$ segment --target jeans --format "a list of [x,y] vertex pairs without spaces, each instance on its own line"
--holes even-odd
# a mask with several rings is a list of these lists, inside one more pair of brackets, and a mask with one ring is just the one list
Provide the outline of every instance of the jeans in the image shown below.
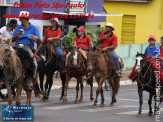
[[59,46],[55,48],[55,51],[58,53],[60,62],[62,66],[62,68],[66,69],[65,68],[65,59],[62,53],[61,47]]
[[119,72],[120,70],[119,61],[118,57],[115,53],[114,51],[110,51],[111,54],[113,58],[115,64],[118,70]]

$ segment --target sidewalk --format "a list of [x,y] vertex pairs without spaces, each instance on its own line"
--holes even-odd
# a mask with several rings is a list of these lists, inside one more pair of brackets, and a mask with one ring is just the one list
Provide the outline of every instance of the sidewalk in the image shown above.
[[[120,85],[129,85],[134,84],[132,82],[128,77],[128,76],[131,71],[123,71],[122,74],[123,76],[120,81]],[[56,74],[54,74],[53,80],[53,84],[52,89],[60,89],[62,86],[62,82],[61,82],[59,73],[58,72],[58,76],[56,79]],[[76,86],[77,80],[74,78],[72,78],[69,83],[69,88],[75,88]],[[98,86],[94,77],[94,85],[92,86],[97,87]],[[84,79],[84,87],[86,85],[86,81]]]

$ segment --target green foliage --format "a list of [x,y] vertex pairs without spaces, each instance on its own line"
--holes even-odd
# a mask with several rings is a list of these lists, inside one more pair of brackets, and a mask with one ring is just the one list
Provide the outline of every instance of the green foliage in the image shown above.
[[93,45],[96,47],[98,47],[97,39],[93,36],[92,29],[88,28],[86,29],[87,35],[89,35],[91,37]]
[[61,38],[61,39],[66,45],[66,49],[69,50],[70,50],[70,45],[73,45],[73,41],[76,35],[76,33],[70,32],[68,34]]
[[95,34],[96,32],[96,34],[98,38],[100,34],[104,31],[106,30],[102,27],[99,28],[97,28]]
[[[70,32],[68,34],[61,38],[61,39],[66,45],[66,49],[69,50],[70,50],[70,45],[73,45],[74,41],[73,41],[76,35],[76,33]],[[99,46],[97,42],[97,40],[94,36],[92,30],[93,29],[87,28],[86,29],[87,35],[89,35],[91,37],[93,45],[96,47],[98,47]],[[102,28],[97,28],[96,31],[97,38],[101,33],[101,31],[102,33],[105,29],[101,27]]]

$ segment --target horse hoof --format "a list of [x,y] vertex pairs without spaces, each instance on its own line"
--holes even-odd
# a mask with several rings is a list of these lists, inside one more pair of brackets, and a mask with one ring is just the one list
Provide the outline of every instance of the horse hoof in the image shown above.
[[77,104],[78,102],[78,100],[75,100],[74,103]]
[[42,98],[40,101],[41,102],[45,102],[45,99]]
[[83,100],[84,99],[79,99],[79,102],[82,102]]
[[114,107],[114,103],[113,105],[111,102],[110,107]]
[[148,116],[152,116],[153,113],[150,112],[149,111]]
[[114,102],[115,104],[117,101],[115,97]]
[[137,114],[137,117],[141,117],[141,114]]
[[94,101],[94,96],[90,97],[91,102],[93,99]]
[[106,104],[101,104],[100,107],[104,107],[105,105]]
[[95,108],[93,109],[97,108],[97,105],[93,105],[92,108]]
[[67,99],[63,98],[63,102],[67,102]]
[[59,100],[63,100],[63,99],[62,95]]

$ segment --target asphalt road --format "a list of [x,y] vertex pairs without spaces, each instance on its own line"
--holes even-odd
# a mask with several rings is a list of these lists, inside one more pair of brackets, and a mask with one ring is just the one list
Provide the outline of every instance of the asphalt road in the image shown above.
[[[84,98],[82,103],[74,104],[76,90],[74,88],[72,89],[68,89],[68,101],[63,103],[63,102],[59,100],[61,90],[55,90],[51,91],[50,97],[48,101],[41,103],[39,98],[32,98],[32,104],[34,107],[34,122],[154,122],[156,121],[154,115],[150,117],[148,115],[148,93],[144,91],[144,99],[142,116],[141,117],[137,117],[138,108],[139,104],[138,99],[137,88],[135,84],[131,85],[121,86],[117,97],[117,102],[114,107],[110,107],[110,92],[106,91],[104,92],[105,100],[105,107],[100,107],[100,100],[101,102],[100,95],[99,96],[98,101],[98,105],[96,109],[92,108],[93,103],[94,102],[89,100],[89,87],[85,87],[84,90]],[[163,105],[161,105],[161,115],[160,122],[162,122],[163,120]],[[25,104],[26,98],[25,100],[26,96],[24,93],[22,96],[22,103],[20,104]],[[4,104],[8,103],[0,99],[0,105]],[[0,121],[2,120],[2,116],[1,109],[0,110]],[[95,92],[96,88],[94,88],[94,95],[95,97]]]

